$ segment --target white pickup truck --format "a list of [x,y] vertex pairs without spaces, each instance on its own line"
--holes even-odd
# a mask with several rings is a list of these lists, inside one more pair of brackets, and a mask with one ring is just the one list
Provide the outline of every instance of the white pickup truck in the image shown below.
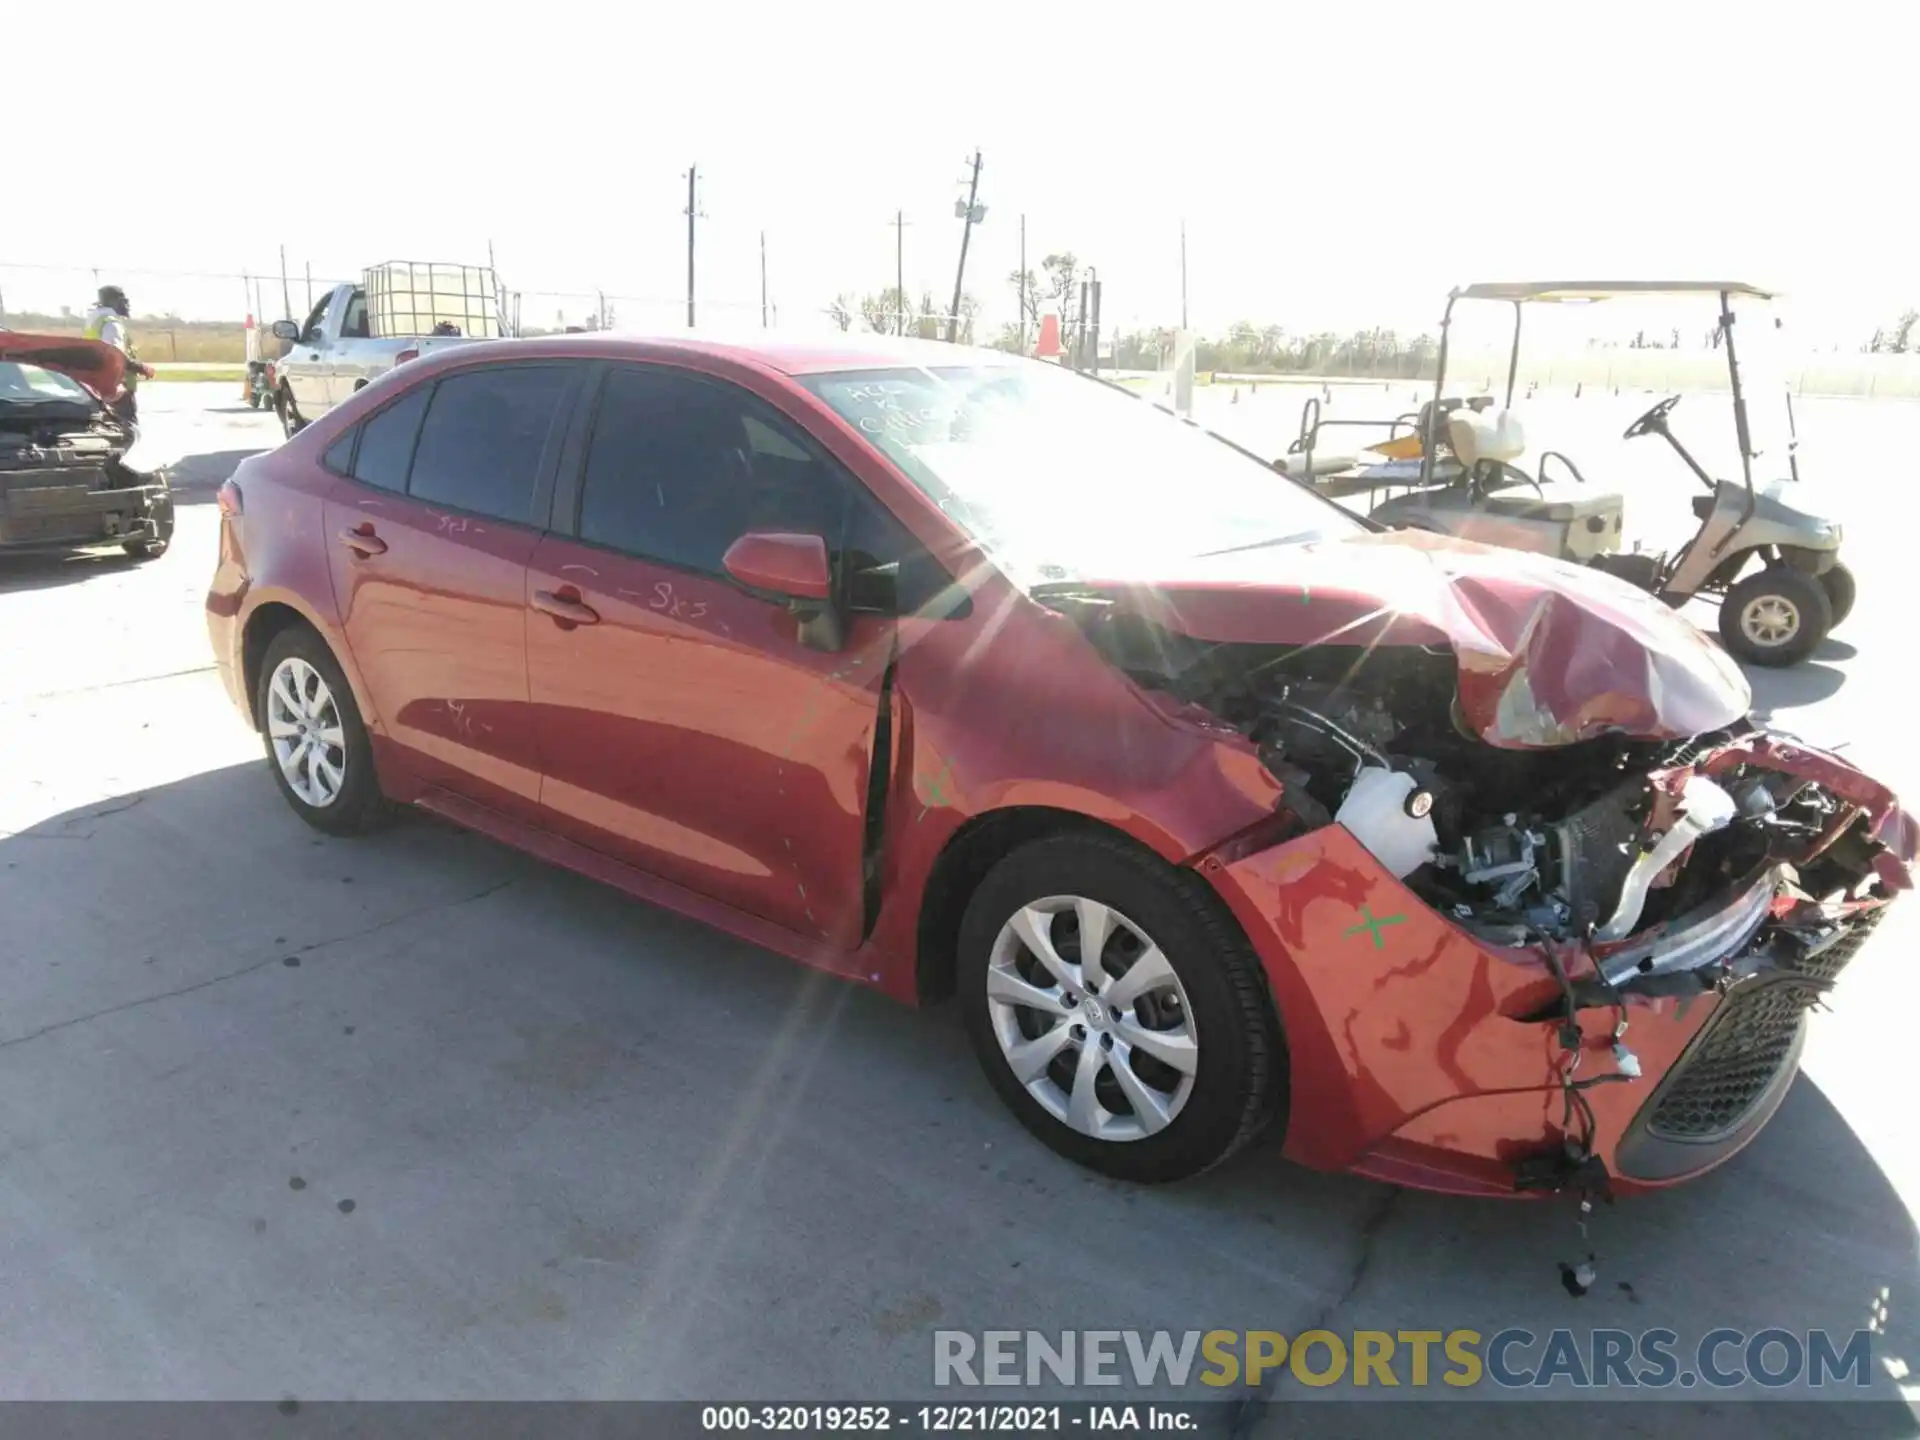
[[275,321],[270,332],[291,345],[287,354],[275,364],[274,405],[289,436],[383,373],[432,349],[503,335],[499,293],[490,268],[408,262],[390,262],[364,271],[360,284],[342,283],[327,293],[304,322]]

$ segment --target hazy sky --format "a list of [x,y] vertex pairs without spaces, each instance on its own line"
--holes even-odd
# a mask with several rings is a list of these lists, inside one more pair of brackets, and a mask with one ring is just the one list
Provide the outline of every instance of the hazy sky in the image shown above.
[[[904,208],[907,285],[949,298],[960,233],[952,208],[972,148],[986,156],[967,288],[1007,319],[1023,211],[1029,259],[1068,248],[1100,270],[1110,323],[1176,323],[1180,313],[1179,224],[1186,221],[1191,323],[1204,331],[1243,318],[1295,328],[1430,327],[1449,284],[1474,277],[1707,273],[1767,279],[1795,291],[1805,329],[1848,334],[1920,297],[1920,250],[1912,236],[1910,68],[1920,11],[1908,3],[1745,4],[1385,3],[892,4],[446,5],[148,0],[140,5],[10,5],[3,36],[10,110],[39,110],[7,148],[46,182],[0,197],[0,285],[9,306],[86,301],[93,265],[129,285],[139,309],[238,310],[240,285],[139,275],[137,270],[271,271],[285,243],[301,308],[300,266],[344,276],[379,258],[483,259],[491,239],[506,283],[526,291],[601,289],[662,302],[644,318],[672,324],[685,291],[685,167],[702,172],[698,287],[705,318],[759,314],[758,235],[766,230],[772,297],[788,317],[893,281],[893,210]],[[74,95],[91,84],[109,103],[86,113]]]

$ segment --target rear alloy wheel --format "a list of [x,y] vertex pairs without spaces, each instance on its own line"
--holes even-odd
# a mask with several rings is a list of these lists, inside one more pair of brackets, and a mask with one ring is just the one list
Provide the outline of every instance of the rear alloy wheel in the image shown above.
[[1850,615],[1857,597],[1857,586],[1852,571],[1843,563],[1837,562],[1820,576],[1820,581],[1828,596],[1832,609],[1832,625],[1836,627]]
[[1094,836],[1060,836],[1032,842],[1000,861],[971,900],[961,932],[962,989],[970,1038],[990,1080],[1024,1125],[1067,1158],[1118,1178],[1150,1182],[1182,1179],[1216,1164],[1251,1138],[1274,1111],[1279,1074],[1279,1040],[1255,959],[1240,935],[1191,878],[1118,841]]
[[302,820],[324,832],[337,835],[359,833],[383,821],[389,812],[374,772],[370,743],[348,683],[324,643],[308,628],[294,627],[275,636],[262,663],[256,707],[275,784]]
[[1720,607],[1719,630],[1728,650],[1738,658],[1757,665],[1776,668],[1793,665],[1807,658],[1825,637],[1833,623],[1833,607],[1827,591],[1815,576],[1777,565],[1748,576],[1731,587]]

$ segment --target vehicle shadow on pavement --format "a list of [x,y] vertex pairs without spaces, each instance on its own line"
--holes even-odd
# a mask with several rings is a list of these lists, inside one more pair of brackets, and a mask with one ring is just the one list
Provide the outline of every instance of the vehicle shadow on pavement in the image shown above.
[[[913,1011],[426,817],[358,841],[316,836],[279,802],[263,762],[98,799],[0,837],[0,1084],[11,1210],[22,1225],[0,1345],[35,1358],[33,1390],[48,1397],[130,1393],[146,1336],[167,1336],[169,1362],[137,1393],[468,1397],[931,1398],[934,1329],[1828,1329],[1841,1341],[1879,1305],[1873,1396],[1891,1393],[1879,1357],[1914,1357],[1915,1228],[1873,1156],[1810,1080],[1745,1153],[1701,1182],[1602,1210],[1592,1222],[1600,1282],[1581,1300],[1561,1288],[1557,1266],[1587,1250],[1570,1204],[1508,1204],[1412,1194],[1290,1165],[1272,1133],[1220,1169],[1181,1186],[1122,1186],[1061,1161],[1015,1124],[977,1072],[953,1005]],[[1340,1407],[1325,1433],[1364,1434],[1365,1407]],[[1302,1409],[1289,1408],[1280,1433],[1315,1433]],[[1475,1434],[1498,1433],[1498,1410],[1480,1406]]]
[[1813,659],[1787,669],[1769,669],[1761,667],[1743,667],[1752,691],[1754,716],[1763,721],[1776,711],[1811,706],[1837,693],[1846,681],[1845,672]]
[[242,461],[265,452],[265,446],[189,454],[167,466],[176,503],[183,505],[211,502],[216,496],[220,485],[229,478]]

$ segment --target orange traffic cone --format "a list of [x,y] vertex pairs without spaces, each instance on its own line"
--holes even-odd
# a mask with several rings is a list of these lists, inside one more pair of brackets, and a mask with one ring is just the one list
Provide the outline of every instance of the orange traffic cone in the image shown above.
[[1038,358],[1056,360],[1063,355],[1060,317],[1052,312],[1041,316],[1040,331],[1034,354]]

